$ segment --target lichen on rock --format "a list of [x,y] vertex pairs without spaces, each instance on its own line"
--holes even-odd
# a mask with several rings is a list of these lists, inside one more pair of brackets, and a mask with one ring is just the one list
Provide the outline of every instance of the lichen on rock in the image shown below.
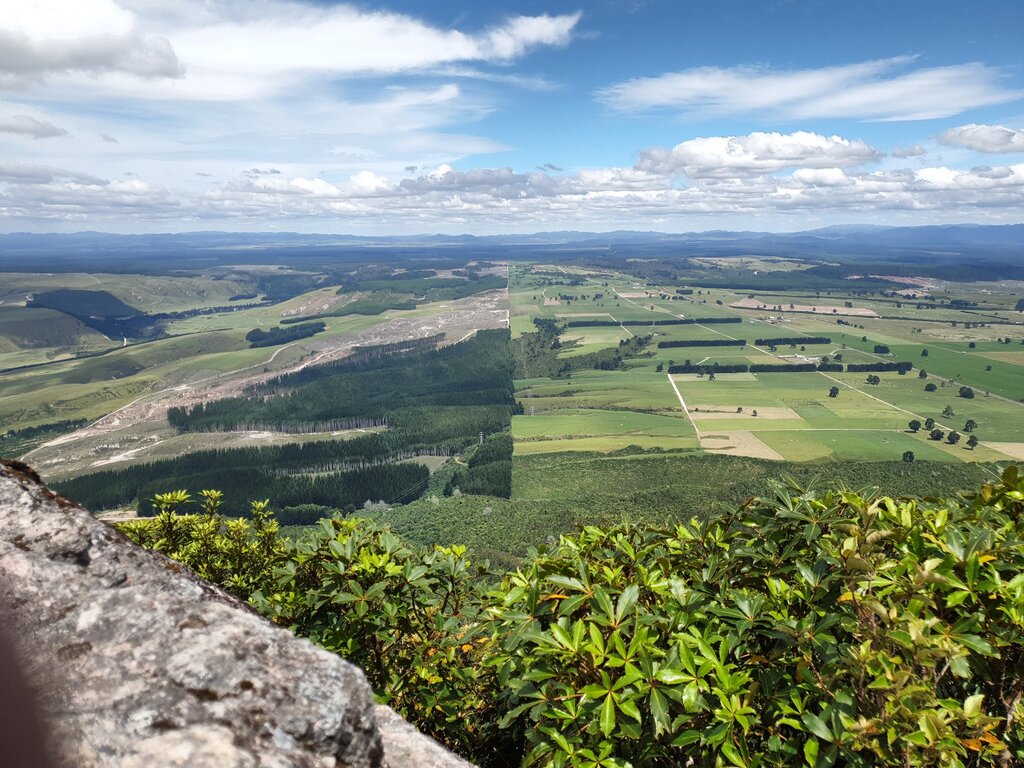
[[111,766],[268,767],[351,768],[468,766],[375,701],[360,669],[268,622],[234,598],[157,553],[145,551],[83,509],[49,491],[23,464],[0,465],[0,605],[16,628],[13,639],[25,674],[40,693],[40,707],[50,730],[55,764],[80,768]]

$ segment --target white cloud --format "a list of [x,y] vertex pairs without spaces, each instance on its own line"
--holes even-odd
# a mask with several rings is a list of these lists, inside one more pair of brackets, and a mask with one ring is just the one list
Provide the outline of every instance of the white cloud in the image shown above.
[[613,109],[626,112],[666,109],[687,113],[718,114],[770,113],[787,119],[848,118],[867,120],[920,120],[952,116],[974,108],[1009,102],[1024,98],[1024,91],[1007,89],[1001,84],[1002,72],[978,63],[906,70],[913,65],[913,57],[898,57],[840,66],[800,70],[774,70],[766,67],[700,68],[625,81],[597,91],[597,98]]
[[0,87],[23,88],[32,83],[56,76],[77,73],[95,77],[108,73],[125,73],[136,77],[155,78],[180,77],[182,69],[168,40],[162,36],[145,34],[140,30],[137,17],[111,0],[37,0],[8,3],[0,20]]
[[927,150],[919,144],[915,144],[903,147],[898,147],[892,150],[891,154],[893,157],[903,159],[923,156],[927,154]]
[[118,94],[138,99],[243,101],[277,94],[302,84],[327,78],[406,73],[422,74],[432,68],[477,63],[507,63],[539,47],[568,45],[581,14],[515,16],[492,28],[476,32],[440,28],[405,14],[370,11],[348,4],[326,6],[280,0],[241,3],[236,0],[212,0],[206,3],[171,2],[168,9],[154,3],[106,0],[41,0],[15,4],[15,11],[0,18],[0,87],[22,86],[46,76],[49,81],[73,87],[61,93],[73,98],[99,93]]
[[987,125],[971,123],[948,130],[939,137],[939,141],[946,145],[960,147],[987,153],[1011,153],[1024,152],[1024,129],[1014,129],[999,125]]
[[878,154],[874,148],[862,141],[846,139],[838,136],[827,137],[811,132],[798,131],[790,134],[756,132],[745,136],[715,137],[698,138],[682,142],[671,149],[659,148],[643,152],[636,167],[645,172],[672,176],[684,174],[692,178],[719,177],[773,172],[793,167],[820,168],[844,167],[858,165],[877,159]]
[[21,162],[0,162],[0,183],[9,183],[35,185],[52,183],[56,181],[87,184],[104,184],[103,180],[93,175],[51,166]]
[[802,168],[793,172],[792,180],[806,186],[833,187],[847,186],[855,182],[840,168],[828,168],[816,169]]
[[576,174],[518,173],[508,168],[479,168],[461,171],[444,164],[408,179],[403,169],[392,176],[365,170],[338,181],[308,174],[256,174],[191,192],[166,187],[146,179],[106,180],[48,167],[0,166],[0,221],[4,229],[29,221],[49,223],[47,229],[117,222],[119,228],[155,229],[166,223],[176,229],[216,227],[250,229],[271,217],[280,226],[318,231],[400,231],[519,230],[636,227],[684,229],[701,220],[719,228],[755,218],[791,228],[840,216],[877,222],[974,220],[1017,221],[1024,202],[1024,164],[959,170],[942,166],[864,172],[835,167],[798,167],[790,175],[708,176],[679,187],[672,179],[635,168],[592,169]]
[[50,138],[68,135],[68,131],[49,122],[27,115],[17,114],[6,117],[0,115],[0,133],[7,133],[28,136],[34,139]]

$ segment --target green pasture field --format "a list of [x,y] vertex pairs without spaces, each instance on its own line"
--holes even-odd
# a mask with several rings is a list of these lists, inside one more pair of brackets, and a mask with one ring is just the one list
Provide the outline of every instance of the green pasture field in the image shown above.
[[254,292],[254,282],[242,276],[220,279],[208,275],[196,277],[154,276],[133,274],[75,273],[60,274],[24,273],[4,273],[0,293],[0,301],[24,300],[26,294],[66,288],[109,292],[125,303],[145,313],[160,313],[214,306],[231,305],[230,296]]
[[[968,418],[978,423],[975,431],[979,438],[1000,441],[1024,441],[1024,405],[992,396],[987,397],[977,390],[974,398],[969,399],[958,396],[960,385],[938,383],[937,391],[927,392],[923,389],[927,383],[936,381],[931,378],[923,380],[911,373],[901,377],[894,373],[879,373],[880,385],[865,384],[866,374],[831,374],[835,378],[909,412],[904,420],[917,419],[923,421],[928,418],[935,419],[938,427],[947,430],[958,430],[966,437],[963,426]],[[953,409],[954,417],[946,417],[941,414],[947,406]]]
[[558,357],[570,357],[577,356],[605,348],[614,347],[622,340],[630,337],[631,332],[620,326],[612,327],[569,328],[559,337],[563,344],[573,344],[572,348],[560,353]]
[[[664,370],[671,363],[737,363],[812,362],[839,354],[844,364],[907,360],[928,370],[934,382],[958,376],[978,392],[973,402],[955,397],[959,385],[947,384],[934,394],[925,394],[916,369],[905,376],[883,372],[880,385],[867,385],[867,373],[794,373],[718,375],[715,382],[694,375],[674,377],[702,436],[722,436],[703,442],[704,450],[721,450],[748,434],[789,461],[901,461],[905,451],[913,451],[917,459],[944,462],[1009,461],[1016,453],[1015,443],[1024,443],[1024,420],[1014,400],[1024,397],[1024,355],[993,340],[1017,330],[1003,326],[964,329],[929,321],[943,317],[964,319],[969,314],[953,309],[920,310],[909,300],[897,311],[911,320],[846,317],[842,326],[831,316],[790,313],[780,322],[766,323],[767,311],[728,308],[729,303],[749,293],[705,289],[676,301],[659,298],[674,294],[675,286],[647,286],[624,274],[589,277],[584,285],[572,286],[553,275],[544,276],[552,285],[524,287],[517,280],[533,280],[518,270],[512,286],[513,315],[524,332],[532,331],[532,318],[577,319],[661,319],[670,315],[742,317],[742,323],[641,327],[627,326],[630,333],[654,335],[647,357],[628,359],[618,371],[575,372],[569,379],[517,381],[517,395],[527,413],[536,412],[532,426],[521,423],[531,417],[516,417],[516,456],[563,451],[612,452],[631,444],[649,449],[661,436],[639,432],[631,442],[628,427],[610,408],[682,413]],[[659,340],[740,339],[805,336],[830,336],[832,344],[781,346],[773,353],[764,347],[656,347]],[[562,353],[562,357],[617,346],[627,328],[602,326],[594,328],[564,328],[560,342],[581,344]],[[776,303],[852,304],[895,314],[896,306],[852,292],[818,296],[772,294]],[[958,445],[931,440],[926,433],[910,433],[908,421],[932,417],[947,430],[958,429],[964,437]],[[605,298],[542,306],[542,294],[590,295],[604,291]],[[979,447],[968,450],[963,426],[967,417],[978,422]],[[954,420],[940,416],[950,397],[961,402]],[[940,341],[934,334],[955,332],[962,341]],[[674,438],[663,449],[693,447]],[[875,353],[875,344],[889,345],[891,354]],[[831,386],[841,387],[838,398],[828,397]],[[1002,445],[1003,451],[986,445],[985,440]],[[930,356],[919,357],[926,346]]]
[[[959,459],[956,455],[944,450],[941,445],[932,441],[919,440],[912,435],[900,430],[858,430],[812,431],[795,430],[791,431],[758,431],[754,433],[759,439],[791,461],[811,461],[827,459],[842,461],[886,460],[895,462],[901,460],[905,451],[913,451],[916,461],[950,462]],[[970,459],[993,461],[1007,458],[993,453],[980,451]],[[962,445],[957,449],[965,450]]]
[[657,447],[667,450],[697,448],[696,436],[692,426],[682,415],[674,416],[651,414],[625,410],[619,411],[589,409],[566,409],[557,411],[514,417],[512,430],[517,454],[523,454],[565,450],[565,443],[575,444],[577,450],[599,451],[606,452],[620,449],[632,444],[647,448]]
[[21,305],[0,305],[0,370],[42,363],[83,352],[93,352],[112,347],[113,343],[103,335],[89,328],[76,319],[55,310],[40,308],[29,309]]
[[637,368],[628,372],[592,370],[576,372],[570,379],[550,379],[544,378],[516,380],[517,397],[527,411],[534,407],[538,412],[569,408],[603,408],[661,413],[676,413],[679,408],[677,399],[666,381],[665,375],[646,368]]

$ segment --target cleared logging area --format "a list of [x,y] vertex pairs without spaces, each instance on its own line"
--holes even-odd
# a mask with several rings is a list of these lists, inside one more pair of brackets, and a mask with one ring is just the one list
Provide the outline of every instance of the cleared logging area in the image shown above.
[[[252,396],[219,401],[173,412],[172,423],[181,430],[232,429],[240,424],[256,422],[284,427],[337,418],[381,418],[388,430],[346,440],[328,440],[286,445],[190,453],[173,459],[80,476],[59,484],[61,491],[94,510],[137,503],[144,511],[152,494],[182,487],[194,494],[205,488],[219,488],[237,506],[226,511],[241,515],[249,498],[271,498],[280,504],[304,502],[354,508],[365,501],[412,499],[424,490],[430,472],[420,464],[395,462],[419,455],[451,456],[478,442],[480,434],[507,430],[515,404],[512,394],[512,362],[508,353],[508,330],[479,331],[472,339],[437,350],[414,351],[396,356],[370,357],[346,366],[311,367],[279,379]],[[478,471],[474,487],[481,491],[507,494],[510,482],[497,467]]]

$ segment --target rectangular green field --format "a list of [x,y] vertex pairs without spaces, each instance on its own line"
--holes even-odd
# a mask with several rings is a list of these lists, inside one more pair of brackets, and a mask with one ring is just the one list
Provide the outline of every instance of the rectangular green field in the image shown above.
[[669,416],[629,411],[613,411],[590,409],[569,409],[514,417],[512,427],[516,454],[562,451],[592,451],[607,452],[635,445],[647,448],[680,449],[697,447],[696,435],[691,423],[683,415]]

